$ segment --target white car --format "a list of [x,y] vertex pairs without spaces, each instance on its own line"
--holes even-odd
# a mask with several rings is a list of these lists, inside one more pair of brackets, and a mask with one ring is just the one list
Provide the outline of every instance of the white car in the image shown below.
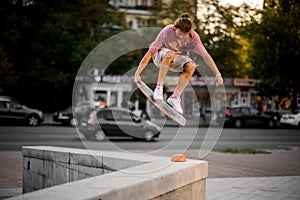
[[283,125],[287,125],[298,126],[296,127],[300,128],[300,109],[296,110],[288,114],[283,115],[280,120],[280,123]]

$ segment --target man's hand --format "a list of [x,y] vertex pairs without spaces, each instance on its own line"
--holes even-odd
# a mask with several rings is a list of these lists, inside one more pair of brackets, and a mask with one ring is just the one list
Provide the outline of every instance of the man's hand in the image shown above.
[[217,74],[215,78],[216,82],[216,87],[217,87],[223,84],[224,81],[221,75],[222,74]]

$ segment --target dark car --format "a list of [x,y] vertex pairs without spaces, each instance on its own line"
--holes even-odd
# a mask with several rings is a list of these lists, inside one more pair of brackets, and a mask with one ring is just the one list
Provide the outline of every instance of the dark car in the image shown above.
[[0,96],[0,124],[17,123],[25,123],[26,125],[33,126],[37,126],[44,120],[44,116],[42,112],[42,111],[35,109],[29,108],[25,106],[20,104],[11,97],[5,96]]
[[67,125],[76,126],[78,122],[77,123],[77,119],[73,117],[72,108],[73,107],[68,107],[67,109],[60,111],[55,112],[53,115],[53,121],[55,122],[59,122],[63,125]]
[[238,128],[249,126],[260,127],[265,126],[263,127],[271,128],[275,128],[277,125],[277,120],[275,116],[265,114],[255,109],[250,107],[238,106],[235,106],[231,107],[226,107],[226,110],[218,113],[218,118],[220,119],[224,118],[224,114],[225,116],[224,126],[232,126]]
[[94,103],[90,102],[79,102],[81,103],[76,103],[78,104],[73,105],[73,113],[74,117],[78,120],[78,122],[82,120],[86,120],[91,112],[95,110],[96,109],[96,105],[95,107]]
[[87,138],[97,140],[99,141],[104,139],[105,137],[110,138],[134,138],[143,139],[147,141],[151,141],[155,138],[159,137],[161,128],[155,124],[148,120],[145,120],[137,116],[128,109],[116,108],[103,108],[98,110],[92,111],[87,119],[81,122],[78,128],[81,133]]

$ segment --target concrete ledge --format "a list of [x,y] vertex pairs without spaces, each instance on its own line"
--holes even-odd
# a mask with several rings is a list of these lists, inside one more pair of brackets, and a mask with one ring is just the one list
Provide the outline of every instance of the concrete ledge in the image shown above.
[[[146,199],[164,200],[162,199],[205,199],[207,170],[207,161],[188,160],[185,162],[171,162],[170,158],[139,154],[101,151],[91,151],[80,149],[49,147],[43,147],[23,147],[24,161],[24,187],[32,186],[28,188],[33,190],[37,183],[43,182],[43,186],[50,187],[45,189],[40,190],[12,198],[13,199],[110,199],[118,200],[125,199],[137,200]],[[79,171],[85,166],[86,179],[79,177]],[[77,173],[77,177],[73,174]]]

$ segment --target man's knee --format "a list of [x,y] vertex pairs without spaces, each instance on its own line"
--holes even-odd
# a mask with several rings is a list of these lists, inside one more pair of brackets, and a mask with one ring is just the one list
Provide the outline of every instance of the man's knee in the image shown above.
[[196,66],[193,62],[189,62],[185,64],[184,69],[185,72],[190,74],[194,73],[194,72],[196,68]]
[[163,61],[170,63],[173,61],[176,55],[174,52],[170,51],[163,57]]

